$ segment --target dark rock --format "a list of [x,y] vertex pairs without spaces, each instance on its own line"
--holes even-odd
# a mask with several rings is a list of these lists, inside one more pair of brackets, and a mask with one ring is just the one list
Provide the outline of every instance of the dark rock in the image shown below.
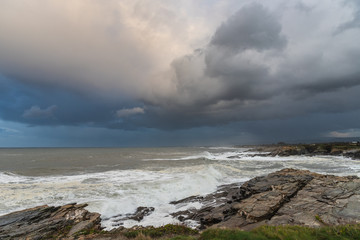
[[344,156],[355,159],[360,159],[360,143],[336,142],[333,143],[327,143],[305,144],[293,144],[269,145],[265,145],[258,147],[252,148],[251,150],[259,151],[261,153],[252,154],[249,156],[267,156],[265,155],[274,156],[282,156],[305,155],[313,156],[316,155],[327,155]]
[[[222,195],[225,199],[214,204],[210,204],[212,197],[218,195],[219,191],[204,197],[200,202],[205,206],[201,209],[193,211],[189,215],[183,214],[180,220],[184,221],[189,219],[194,220],[200,223],[200,230],[210,226],[215,227],[239,227],[245,229],[250,229],[256,226],[267,224],[275,225],[288,224],[293,225],[295,224],[315,227],[324,224],[335,225],[333,224],[360,223],[360,179],[354,176],[346,177],[340,177],[313,173],[309,171],[289,169],[284,169],[265,176],[254,178],[246,182],[234,192],[234,186],[223,186],[222,191]],[[315,220],[320,217],[321,221]],[[175,212],[172,216],[176,216]]]
[[177,201],[171,201],[170,204],[172,204],[176,205],[182,203],[187,203],[201,200],[204,198],[201,196],[191,196]]
[[355,159],[360,159],[360,150],[356,150],[358,151],[349,151],[344,153],[344,156],[349,157]]
[[80,231],[90,229],[97,230],[101,230],[100,221],[100,214],[96,213],[91,213],[83,208],[87,206],[86,204],[76,205],[76,203],[72,203],[61,207],[50,207],[46,205],[20,211],[11,213],[6,215],[0,216],[0,239],[37,239],[60,238],[70,237]]
[[118,226],[122,225],[124,221],[129,220],[134,220],[140,222],[146,216],[150,215],[155,209],[156,208],[150,207],[144,207],[140,206],[142,207],[138,207],[134,213],[122,214],[114,216],[110,218],[115,224],[112,226]]
[[132,220],[140,221],[146,216],[150,215],[155,209],[152,207],[138,207],[136,211],[133,216],[130,216],[129,219],[134,219]]

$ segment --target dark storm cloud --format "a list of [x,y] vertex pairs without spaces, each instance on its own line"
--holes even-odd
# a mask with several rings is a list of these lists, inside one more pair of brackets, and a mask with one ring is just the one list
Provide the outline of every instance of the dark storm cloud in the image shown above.
[[[251,4],[240,9],[217,29],[208,45],[203,49],[198,49],[192,54],[176,59],[172,64],[176,89],[176,93],[165,104],[172,103],[184,111],[183,107],[199,112],[205,113],[213,112],[212,105],[218,104],[222,101],[226,101],[239,100],[243,101],[268,99],[274,92],[274,81],[278,81],[270,74],[270,68],[267,64],[263,64],[263,61],[275,54],[281,54],[282,50],[286,45],[286,39],[281,33],[281,26],[277,18],[271,12],[261,5],[257,4]],[[225,115],[221,115],[225,119],[229,118]]]
[[132,105],[128,101],[118,98],[119,102],[115,102],[102,99],[102,100],[95,96],[84,95],[83,93],[75,92],[59,88],[53,88],[48,86],[32,84],[24,84],[18,81],[4,77],[0,77],[0,84],[1,88],[0,93],[0,117],[5,120],[26,123],[33,125],[77,125],[104,126],[110,122],[118,119],[116,109],[123,109]]
[[253,4],[244,7],[232,16],[217,29],[210,43],[211,45],[228,48],[232,51],[240,51],[248,49],[264,50],[274,48],[283,48],[286,43],[286,39],[280,35],[281,29],[281,25],[273,15],[260,4]]
[[[196,128],[205,126],[214,127],[235,124],[243,132],[249,131],[264,136],[281,136],[297,125],[306,127],[305,135],[312,131],[319,134],[326,131],[360,127],[355,121],[344,121],[342,126],[334,123],[339,119],[338,115],[345,116],[349,112],[358,112],[360,99],[360,46],[357,41],[360,37],[359,22],[359,7],[357,0],[345,5],[332,1],[327,4],[315,3],[309,6],[300,1],[285,3],[264,2],[241,5],[238,10],[213,29],[205,44],[188,44],[192,46],[203,46],[186,55],[180,42],[186,42],[186,36],[201,32],[202,28],[187,32],[182,30],[183,18],[172,19],[174,28],[168,27],[166,19],[177,13],[164,7],[162,1],[157,1],[163,8],[150,15],[146,8],[136,8],[136,17],[130,10],[110,16],[110,23],[111,34],[92,39],[98,32],[93,33],[93,28],[86,28],[89,42],[80,37],[66,40],[65,48],[86,42],[86,46],[74,54],[68,50],[62,56],[61,49],[50,53],[49,64],[44,64],[48,59],[45,53],[33,59],[34,64],[27,65],[26,59],[31,57],[19,58],[23,63],[18,65],[0,58],[0,70],[10,78],[0,78],[0,115],[2,119],[36,125],[81,125],[134,130],[154,128],[167,130]],[[315,124],[313,128],[303,120],[310,115]],[[2,49],[8,57],[12,52]],[[347,18],[336,17],[342,12]],[[119,32],[114,38],[113,29]],[[320,116],[327,116],[327,121],[321,124],[325,118]],[[167,57],[166,51],[173,51]],[[123,27],[124,21],[130,26]],[[162,14],[158,20],[156,13]],[[127,37],[120,40],[119,35]],[[149,26],[143,30],[140,26]],[[160,66],[170,67],[164,70]],[[359,118],[358,113],[352,117]],[[179,29],[179,33],[172,29]],[[12,60],[19,60],[16,56]]]
[[[233,121],[238,118],[246,118],[242,112],[241,108],[245,109],[262,105],[261,101],[269,99],[277,92],[283,90],[279,87],[280,81],[270,73],[272,67],[266,63],[267,59],[272,60],[273,56],[282,54],[282,50],[286,45],[286,39],[281,33],[281,27],[279,21],[271,12],[261,5],[257,4],[251,4],[240,9],[217,29],[209,44],[203,49],[196,50],[193,54],[176,59],[172,64],[177,91],[175,97],[165,101],[165,109],[172,102],[171,108],[181,109],[181,113],[187,112],[198,113],[208,119],[203,119],[203,123],[209,122]],[[240,111],[240,116],[236,116],[232,111]]]
[[[300,116],[317,112],[340,112],[358,109],[359,96],[356,90],[360,84],[360,76],[358,68],[360,61],[360,49],[351,38],[344,35],[332,37],[332,26],[323,37],[322,41],[325,46],[310,47],[313,40],[310,35],[307,42],[293,44],[296,39],[288,41],[282,30],[280,19],[276,14],[260,4],[252,4],[242,8],[221,25],[215,32],[210,42],[204,49],[198,50],[193,54],[178,59],[171,65],[174,69],[177,88],[179,112],[192,111],[196,117],[195,125],[200,118],[203,125],[211,125],[236,121],[259,120]],[[177,119],[188,119],[187,114],[179,115]]]

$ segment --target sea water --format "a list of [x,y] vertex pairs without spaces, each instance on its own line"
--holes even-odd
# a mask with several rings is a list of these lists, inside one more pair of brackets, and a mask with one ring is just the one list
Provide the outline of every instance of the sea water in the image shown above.
[[195,195],[204,195],[215,191],[219,185],[234,183],[243,183],[251,178],[286,168],[304,169],[320,173],[338,175],[355,175],[360,176],[360,161],[338,156],[303,156],[275,157],[255,156],[251,149],[230,147],[199,147],[195,148],[42,148],[20,149],[0,149],[0,216],[14,211],[46,204],[51,205],[61,205],[74,202],[81,203],[89,203],[88,210],[100,213],[102,217],[102,225],[108,229],[114,228],[114,223],[111,217],[121,214],[133,213],[138,206],[154,207],[155,211],[140,222],[129,220],[122,223],[126,228],[136,225],[147,225],[159,226],[169,223],[179,223],[169,213],[188,209],[192,207],[201,208],[201,203],[190,203],[186,205],[176,206],[168,203],[176,200]]

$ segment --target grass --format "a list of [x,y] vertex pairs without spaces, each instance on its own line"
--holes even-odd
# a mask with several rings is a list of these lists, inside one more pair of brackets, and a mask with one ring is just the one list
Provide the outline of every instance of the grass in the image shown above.
[[315,215],[315,220],[318,221],[318,222],[323,224],[326,225],[326,224],[319,215]]
[[201,233],[201,234],[194,230],[180,225],[166,225],[162,227],[130,231],[122,234],[123,236],[129,239],[140,240],[162,239],[171,240],[360,240],[360,224],[355,225],[329,226],[318,228],[312,228],[300,226],[263,226],[250,231],[244,231],[236,229],[209,229]]
[[[168,224],[166,225],[161,227],[155,228],[154,227],[136,230],[129,231],[124,233],[123,235],[128,238],[135,238],[139,236],[140,235],[147,236],[153,238],[158,238],[166,236],[183,237],[194,235],[198,235],[198,231],[192,229],[184,226],[182,225],[176,225]],[[181,237],[176,239],[181,240]]]
[[317,228],[313,228],[297,226],[264,226],[260,227],[248,232],[247,231],[235,230],[213,229],[203,232],[199,238],[199,240],[268,240],[360,240],[360,225],[344,225],[342,226],[327,227]]
[[[112,239],[133,240],[151,240],[155,239],[162,240],[360,240],[360,224],[345,225],[337,226],[326,226],[319,228],[314,228],[299,226],[262,226],[249,231],[244,231],[237,229],[208,229],[201,233],[197,231],[181,225],[173,225],[169,224],[164,226],[156,228],[147,228],[136,230],[132,230],[124,232],[110,233],[98,233],[94,232],[96,236],[100,237],[96,234],[105,234],[101,237]],[[53,239],[61,239],[60,237]]]

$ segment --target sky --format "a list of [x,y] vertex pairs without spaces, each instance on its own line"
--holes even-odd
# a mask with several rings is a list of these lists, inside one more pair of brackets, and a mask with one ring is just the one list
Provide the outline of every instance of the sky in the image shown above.
[[177,1],[155,0],[0,0],[0,147],[134,147],[254,144],[261,143],[322,141],[328,139],[360,138],[360,0],[274,0],[270,1],[242,0],[185,0]]

